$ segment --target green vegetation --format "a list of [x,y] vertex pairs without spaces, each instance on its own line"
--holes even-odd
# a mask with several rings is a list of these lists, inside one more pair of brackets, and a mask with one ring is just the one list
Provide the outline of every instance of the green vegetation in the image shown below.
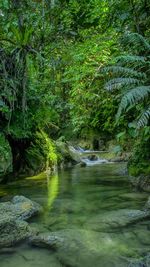
[[[149,14],[150,6],[149,1],[141,0],[124,1],[94,0],[79,1],[75,0],[54,1],[38,0],[26,0],[22,1],[10,0],[5,0],[0,3],[0,160],[2,165],[3,158],[6,158],[3,168],[2,175],[11,171],[15,173],[33,174],[46,168],[55,166],[57,162],[57,156],[53,140],[83,140],[86,144],[90,139],[94,148],[99,147],[96,142],[102,139],[105,144],[111,140],[116,144],[115,151],[119,153],[129,151],[133,152],[129,164],[129,170],[132,175],[144,173],[149,174],[150,157],[149,153],[150,141],[150,54],[150,18]],[[8,158],[10,166],[6,166]]]

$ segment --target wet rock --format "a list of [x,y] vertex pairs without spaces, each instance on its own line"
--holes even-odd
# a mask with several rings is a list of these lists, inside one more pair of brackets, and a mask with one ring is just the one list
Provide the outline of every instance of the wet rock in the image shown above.
[[0,203],[0,218],[5,218],[5,216],[10,217],[15,219],[26,220],[30,218],[35,215],[40,214],[38,213],[42,212],[42,207],[38,204],[23,196],[15,196],[11,201],[7,202]]
[[23,196],[14,196],[12,200],[8,202],[4,202],[0,203],[0,247],[9,247],[25,239],[31,235],[36,233],[38,232],[34,229],[30,228],[29,224],[28,223],[24,221],[41,212],[42,210],[41,206],[38,204]]
[[146,256],[142,258],[137,260],[138,259],[131,261],[131,263],[129,263],[128,267],[149,267],[150,265],[150,254],[147,254]]
[[130,182],[136,190],[147,192],[149,193],[150,191],[150,176],[148,175],[143,175],[145,174],[138,176],[137,177],[131,176],[129,176],[129,180]]
[[18,220],[14,220],[14,218],[6,215],[4,217],[0,217],[0,248],[9,247],[10,247],[19,242],[30,236],[31,232],[31,230],[27,222]]
[[140,242],[141,244],[149,246],[150,244],[150,234],[149,230],[143,229],[137,229],[133,231],[135,232],[134,233],[137,238]]
[[77,164],[77,166],[82,167],[86,167],[86,163],[85,162],[81,162]]
[[[60,231],[42,234],[40,234],[34,237],[30,238],[30,243],[35,246],[40,247],[44,247],[55,251],[56,258],[65,266],[77,267],[81,267],[85,266],[88,267],[95,266],[93,267],[106,266],[112,267],[116,266],[121,267],[125,267],[126,263],[122,260],[116,252],[118,249],[119,244],[115,239],[111,238],[110,234],[106,233],[97,233],[93,231],[77,229],[66,229]],[[109,259],[107,256],[109,250]],[[124,246],[120,245],[121,249]]]
[[100,158],[96,155],[92,154],[93,155],[89,155],[87,158],[91,161],[95,161],[99,159]]
[[30,240],[30,244],[31,244],[38,247],[48,248],[56,250],[58,248],[62,246],[64,242],[64,238],[63,238],[58,235],[57,236],[57,231],[55,235],[55,233],[50,234],[52,235],[46,234],[42,234],[35,236],[31,237]]
[[150,217],[150,211],[148,210],[143,211],[139,210],[133,210],[123,209],[119,209],[121,210],[114,211],[110,211],[107,213],[98,215],[89,220],[85,225],[85,227],[96,231],[99,231],[107,229],[107,231],[111,231],[111,229],[124,227],[126,226],[137,222]]
[[145,208],[149,210],[150,210],[150,197],[149,197],[147,202],[146,203]]

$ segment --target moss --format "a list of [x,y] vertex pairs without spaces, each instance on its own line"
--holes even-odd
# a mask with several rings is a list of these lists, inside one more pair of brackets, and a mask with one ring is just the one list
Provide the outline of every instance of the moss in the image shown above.
[[131,176],[135,176],[136,177],[142,174],[146,175],[150,175],[150,166],[149,162],[141,162],[137,165],[132,164],[134,165],[131,164],[128,168],[128,171]]
[[37,133],[33,136],[33,140],[30,146],[26,151],[26,160],[29,168],[33,168],[34,171],[37,172],[44,170],[49,167],[51,168],[57,164],[57,155],[56,155],[54,143],[52,141],[48,136],[48,135],[41,130],[39,132],[35,132]]
[[128,168],[129,174],[136,177],[140,175],[150,175],[150,137],[145,138],[145,136],[141,135],[137,141],[134,146],[133,152],[129,162],[128,163]]
[[47,179],[47,173],[45,172],[41,172],[43,173],[38,173],[40,174],[33,176],[24,178],[27,180],[40,180]]
[[1,132],[0,135],[0,176],[4,176],[9,173],[12,172],[12,154],[10,146],[4,135]]

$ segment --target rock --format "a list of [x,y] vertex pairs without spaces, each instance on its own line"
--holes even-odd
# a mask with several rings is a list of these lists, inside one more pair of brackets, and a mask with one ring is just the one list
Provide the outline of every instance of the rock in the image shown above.
[[4,202],[0,203],[0,247],[8,247],[12,246],[18,242],[23,240],[30,236],[32,234],[34,234],[38,232],[34,229],[30,228],[30,227],[27,222],[24,221],[41,212],[42,210],[41,206],[38,204],[23,196],[14,196],[12,200],[8,202]]
[[150,197],[149,197],[146,203],[145,208],[146,210],[150,210]]
[[60,140],[57,140],[55,143],[57,151],[57,152],[59,155],[58,167],[62,169],[66,167],[70,167],[76,164],[77,163],[76,160],[70,151],[69,147],[69,143],[68,145],[67,143]]
[[12,246],[17,243],[21,241],[30,236],[31,232],[30,228],[27,222],[18,220],[16,220],[12,217],[5,215],[3,216],[5,217],[0,217],[0,248],[8,247]]
[[[59,231],[36,235],[35,237],[30,238],[30,243],[35,246],[40,247],[44,247],[50,250],[54,250],[57,258],[61,262],[63,266],[80,267],[84,266],[88,267],[95,266],[93,267],[107,266],[112,267],[116,266],[121,267],[125,267],[127,266],[123,259],[121,259],[119,255],[123,252],[128,254],[129,252],[128,248],[130,244],[124,244],[124,240],[118,243],[118,239],[110,234],[106,233],[97,233],[93,231],[77,229],[67,229]],[[130,253],[131,255],[131,248]]]
[[64,238],[59,237],[59,234],[57,237],[57,231],[55,235],[55,233],[49,234],[51,235],[47,234],[43,234],[35,236],[30,238],[30,243],[33,245],[38,247],[49,248],[56,250],[58,248],[62,246],[65,241]]
[[150,265],[150,254],[147,254],[146,256],[140,259],[133,260],[129,263],[128,267],[149,267]]
[[77,164],[77,166],[82,167],[86,167],[86,163],[85,162],[81,162]]
[[0,218],[7,216],[15,219],[26,220],[30,218],[35,215],[40,214],[38,213],[42,212],[42,207],[38,204],[23,196],[15,196],[10,202],[6,202],[0,203]]
[[150,175],[143,175],[145,174],[138,176],[137,177],[133,176],[129,176],[129,180],[130,182],[137,190],[147,192],[149,193],[150,191]]
[[145,211],[137,210],[119,209],[121,210],[113,211],[109,211],[109,212],[104,214],[98,215],[89,220],[85,225],[85,227],[96,231],[106,230],[111,232],[113,228],[114,229],[118,229],[122,227],[124,227],[150,217],[150,211],[148,210]]
[[140,241],[141,244],[145,245],[150,246],[150,233],[148,229],[141,229],[139,228],[138,230],[138,228],[134,230],[134,233],[139,241]]
[[90,154],[87,158],[91,161],[95,161],[99,159],[99,157],[97,155],[93,154],[91,156]]

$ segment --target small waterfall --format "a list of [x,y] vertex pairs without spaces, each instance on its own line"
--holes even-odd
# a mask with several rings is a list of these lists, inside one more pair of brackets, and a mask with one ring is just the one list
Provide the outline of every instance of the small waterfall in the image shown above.
[[80,147],[76,147],[76,148],[72,146],[69,146],[69,150],[71,155],[74,160],[78,162],[82,162],[86,164],[86,166],[92,166],[105,163],[109,163],[107,162],[109,161],[103,158],[100,158],[100,153],[103,151],[98,151],[84,150],[84,149]]
[[104,163],[108,163],[108,160],[104,159],[100,159],[99,157],[95,160],[91,160],[87,158],[82,158],[81,161],[85,163],[87,166],[91,166],[98,165]]

